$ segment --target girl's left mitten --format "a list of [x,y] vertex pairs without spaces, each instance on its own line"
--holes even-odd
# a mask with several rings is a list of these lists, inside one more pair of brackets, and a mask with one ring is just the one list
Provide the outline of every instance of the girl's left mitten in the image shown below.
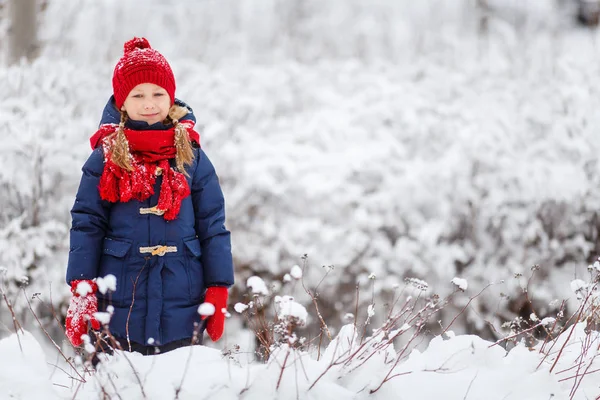
[[71,343],[75,346],[80,346],[83,341],[81,336],[88,333],[88,320],[91,324],[92,328],[96,330],[100,329],[100,324],[94,315],[97,311],[97,299],[96,294],[97,290],[97,286],[95,282],[90,280],[75,280],[71,282],[71,288],[72,296],[66,318],[66,334]]
[[[219,340],[223,334],[225,321],[225,315],[228,297],[228,289],[225,287],[209,287],[206,292],[205,299],[204,301],[213,305],[215,310],[214,314],[208,318],[206,325],[206,331],[211,339],[211,340],[215,342]],[[208,317],[202,316],[202,320]]]

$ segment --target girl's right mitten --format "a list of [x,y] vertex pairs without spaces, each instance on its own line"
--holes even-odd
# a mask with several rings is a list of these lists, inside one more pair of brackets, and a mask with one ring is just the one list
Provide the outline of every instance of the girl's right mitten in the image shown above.
[[80,346],[83,341],[81,336],[88,333],[88,320],[91,324],[92,328],[96,330],[100,329],[100,324],[94,315],[97,311],[97,298],[95,294],[97,290],[97,284],[91,280],[75,280],[71,282],[71,291],[73,295],[71,299],[66,318],[66,334],[71,343],[75,346]]

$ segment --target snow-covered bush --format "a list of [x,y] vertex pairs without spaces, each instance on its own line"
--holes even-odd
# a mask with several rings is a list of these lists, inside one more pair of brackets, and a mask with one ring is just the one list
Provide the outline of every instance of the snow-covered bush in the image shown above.
[[[306,253],[311,257],[304,274],[307,288],[319,297],[322,314],[333,328],[343,325],[339,312],[353,309],[358,281],[361,303],[387,304],[407,276],[424,279],[444,297],[453,290],[446,284],[457,275],[475,284],[494,284],[474,300],[457,323],[457,330],[481,332],[496,338],[479,316],[498,325],[528,311],[523,293],[531,265],[541,267],[528,288],[540,317],[552,313],[551,300],[565,297],[560,282],[586,273],[581,267],[598,254],[600,200],[595,191],[600,182],[596,128],[600,123],[594,43],[564,25],[553,5],[493,1],[483,37],[479,25],[481,14],[470,1],[381,1],[285,2],[203,2],[191,13],[187,3],[150,0],[144,10],[128,2],[97,1],[82,8],[76,1],[50,1],[42,19],[44,50],[33,64],[0,69],[2,127],[7,139],[0,149],[0,262],[13,282],[28,274],[32,292],[44,292],[50,281],[64,297],[68,292],[63,280],[70,210],[82,165],[89,152],[87,140],[94,130],[110,90],[110,73],[126,39],[134,35],[144,36],[171,61],[177,77],[179,97],[191,104],[202,128],[202,144],[216,166],[227,198],[228,227],[232,230],[238,282],[231,298],[240,302],[243,283],[254,274],[276,282]],[[312,301],[300,291],[294,298],[307,307]],[[452,314],[464,306],[460,298],[446,309]],[[329,277],[317,288],[326,268]]]
[[[91,110],[101,107],[99,92],[95,86],[98,81],[89,71],[77,69],[71,62],[41,58],[30,64],[23,64],[0,69],[0,89],[5,94],[0,101],[1,127],[4,139],[0,151],[0,256],[0,266],[6,270],[3,283],[5,291],[11,300],[19,297],[19,288],[26,283],[29,293],[43,293],[43,300],[47,302],[54,294],[54,302],[60,302],[68,292],[64,279],[68,246],[69,211],[73,203],[82,165],[86,157],[87,135],[93,130],[97,120]],[[26,327],[31,316],[24,301],[15,301],[14,306]],[[50,324],[54,320],[45,306],[42,315]],[[7,315],[0,313],[4,322]]]

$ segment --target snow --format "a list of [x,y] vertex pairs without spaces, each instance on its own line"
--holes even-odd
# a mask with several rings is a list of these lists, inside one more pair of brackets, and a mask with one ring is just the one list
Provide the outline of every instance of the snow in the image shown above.
[[250,307],[247,305],[239,302],[234,305],[234,310],[238,313],[242,313],[248,309]]
[[109,274],[104,277],[100,277],[96,279],[96,282],[98,286],[98,290],[103,294],[106,294],[109,289],[112,292],[116,292],[117,280],[115,276],[111,274]]
[[92,343],[90,336],[86,334],[80,336],[83,341],[83,345],[85,350],[88,354],[90,354],[94,353],[95,349],[95,347]]
[[[111,399],[117,392],[122,399],[159,399],[174,398],[177,390],[181,399],[196,399],[200,392],[226,399],[236,399],[244,393],[243,398],[314,399],[346,398],[363,399],[490,399],[527,400],[567,399],[582,400],[596,397],[600,392],[598,386],[600,362],[592,350],[582,361],[581,349],[595,349],[600,343],[598,332],[587,334],[583,323],[574,326],[552,342],[530,348],[520,343],[509,351],[473,335],[451,335],[434,337],[424,351],[414,350],[400,359],[390,349],[380,345],[361,345],[355,325],[345,325],[327,347],[318,360],[316,354],[290,348],[286,345],[276,346],[266,364],[248,363],[244,354],[234,352],[227,355],[216,349],[203,346],[184,347],[168,353],[151,356],[117,351],[114,356],[105,356],[95,372],[85,372],[82,366],[73,364],[64,371],[52,367],[35,338],[25,331],[0,340],[0,359],[10,361],[11,368],[0,368],[0,393],[8,397],[22,400],[42,398],[53,399],[96,399],[101,390],[106,391]],[[380,335],[366,338],[366,344],[384,339]],[[579,384],[573,396],[568,395]]]
[[96,319],[103,325],[108,325],[110,322],[111,317],[111,313],[107,312],[97,312],[93,314]]
[[464,279],[459,278],[455,277],[456,278],[453,278],[451,282],[456,286],[463,292],[467,290],[468,286],[468,282]]
[[373,317],[375,314],[374,306],[373,304],[369,304],[367,310],[367,314],[369,318]]
[[531,313],[529,319],[533,322],[538,322],[539,320],[539,319],[535,313]]
[[546,317],[545,319],[544,317],[540,323],[542,326],[549,326],[555,323],[556,321],[556,319],[552,317]]
[[294,265],[291,269],[290,274],[290,276],[297,280],[301,279],[303,275],[302,269],[298,265]]
[[202,303],[198,308],[198,313],[202,316],[210,316],[214,314],[215,312],[215,307],[213,304],[209,303]]
[[[14,334],[0,341],[0,357],[3,361],[3,367],[0,368],[0,393],[3,398],[25,399],[48,398],[55,392],[52,386],[52,380],[48,378],[50,374],[43,349],[36,340],[28,331],[18,333],[18,335]],[[59,398],[55,394],[54,398]]]
[[278,308],[278,317],[281,321],[290,318],[296,319],[302,325],[306,324],[307,319],[308,315],[306,308],[294,300],[292,296],[285,295],[287,296],[275,296],[274,301]]
[[266,296],[270,294],[265,283],[262,278],[261,278],[257,276],[253,276],[249,278],[248,279],[246,285],[247,287],[251,289],[252,293]]
[[582,292],[586,291],[588,287],[588,284],[584,281],[580,279],[576,279],[571,281],[571,290],[575,293],[581,296],[582,296]]
[[80,296],[84,297],[88,294],[93,292],[93,290],[91,286],[88,282],[84,281],[82,281],[77,284],[76,291]]

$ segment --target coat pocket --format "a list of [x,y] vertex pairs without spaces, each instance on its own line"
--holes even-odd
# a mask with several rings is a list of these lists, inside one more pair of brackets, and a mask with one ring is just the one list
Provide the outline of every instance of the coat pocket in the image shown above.
[[124,300],[125,274],[125,259],[131,247],[132,243],[121,239],[106,237],[104,241],[99,273],[100,278],[110,274],[114,276],[117,280],[116,289],[114,293],[99,294],[99,296],[108,299],[116,306],[122,305]]
[[186,271],[188,276],[190,297],[191,301],[195,303],[199,302],[204,292],[203,271],[201,260],[201,256],[202,252],[200,242],[198,238],[193,238],[184,242],[187,249],[186,254]]

